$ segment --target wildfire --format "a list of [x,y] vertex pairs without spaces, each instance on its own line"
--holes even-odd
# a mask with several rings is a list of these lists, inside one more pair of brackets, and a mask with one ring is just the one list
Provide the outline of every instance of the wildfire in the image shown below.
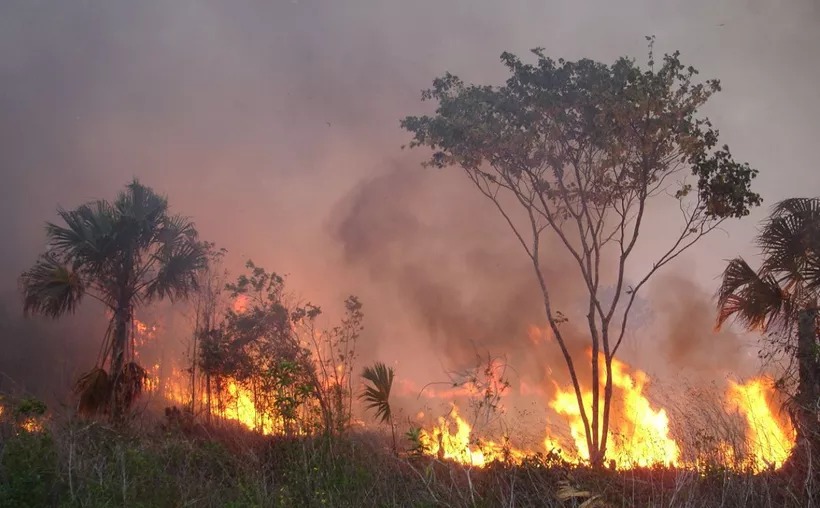
[[[644,392],[649,377],[641,370],[631,370],[624,362],[613,361],[613,407],[610,425],[607,456],[620,469],[661,465],[700,468],[707,462],[699,461],[693,464],[683,463],[681,447],[671,434],[669,417],[665,409],[653,407]],[[729,442],[718,442],[713,453],[721,463],[731,467],[748,467],[756,471],[780,467],[787,458],[794,443],[794,431],[774,416],[768,401],[773,391],[770,380],[756,377],[743,384],[731,382],[725,396],[726,410],[739,412],[746,420],[746,450],[741,459]],[[534,454],[536,450],[526,451],[512,447],[507,441],[500,444],[490,440],[481,440],[472,435],[473,427],[461,416],[457,406],[453,403],[449,414],[438,419],[438,423],[420,433],[420,441],[428,455],[473,466],[481,467],[496,460],[516,464],[527,456]],[[567,461],[581,463],[589,460],[584,428],[574,391],[571,387],[558,387],[549,406],[568,421],[570,434],[569,444],[548,432],[543,440],[543,452],[557,453]],[[583,390],[583,397],[586,407],[591,408],[592,395],[590,390]]]
[[30,433],[37,433],[43,431],[43,426],[41,422],[36,418],[32,417],[28,417],[18,424],[21,428]]
[[788,457],[794,444],[795,434],[792,428],[775,417],[768,400],[772,384],[771,380],[765,377],[753,379],[742,385],[731,381],[727,395],[727,400],[731,409],[738,411],[745,417],[747,424],[746,447],[747,445],[746,464],[756,471],[781,467]]
[[[614,359],[612,363],[613,409],[609,427],[610,431],[607,456],[616,463],[617,468],[644,467],[657,464],[677,465],[680,455],[680,447],[669,435],[669,418],[664,408],[654,409],[649,401],[643,393],[648,377],[643,371],[635,370],[634,375],[629,374],[627,365]],[[557,393],[550,405],[559,415],[565,416],[568,420],[577,458],[585,461],[589,460],[584,427],[574,390],[571,386],[567,388],[557,387]],[[592,401],[592,391],[584,390],[583,397],[587,415],[591,415]],[[549,436],[545,440],[545,446],[555,446],[556,440]],[[603,419],[603,403],[599,408],[599,422]]]
[[438,420],[438,424],[430,431],[421,430],[420,440],[426,452],[441,459],[448,459],[464,464],[481,467],[493,461],[518,462],[528,454],[512,447],[507,443],[500,444],[490,440],[478,441],[471,436],[472,428],[469,423],[460,416],[457,406],[453,404],[450,412],[447,417],[442,416]]
[[[425,454],[475,467],[483,467],[495,461],[518,463],[537,452],[559,455],[570,462],[583,463],[589,460],[586,436],[573,386],[557,386],[546,405],[565,421],[569,431],[567,437],[558,437],[548,430],[537,449],[515,448],[505,436],[497,441],[478,437],[454,401],[474,396],[475,389],[467,385],[437,389],[430,387],[421,390],[408,379],[398,379],[397,393],[416,394],[423,391],[425,397],[450,402],[450,411],[419,433],[419,441]],[[650,380],[647,374],[620,361],[612,360],[613,395],[606,456],[620,469],[660,465],[699,468],[707,463],[705,457],[698,457],[693,464],[683,459],[682,446],[672,437],[668,412],[649,401],[645,390]],[[793,447],[795,436],[793,429],[770,409],[774,391],[771,380],[762,376],[743,383],[730,382],[724,398],[726,411],[740,414],[745,422],[745,440],[740,449],[727,442],[716,442],[711,453],[720,464],[759,471],[782,466]],[[210,410],[215,417],[236,422],[252,430],[265,434],[282,433],[281,423],[265,416],[265,412],[255,405],[257,398],[253,388],[225,378],[216,402],[211,400]],[[191,378],[188,370],[164,367],[155,361],[147,368],[149,375],[145,390],[180,405],[190,405]],[[141,346],[155,339],[157,328],[135,320],[136,346]],[[549,392],[540,385],[529,385],[522,379],[519,392],[540,398]],[[588,415],[591,419],[592,391],[585,387],[581,395]],[[531,329],[530,340],[549,340],[548,331]],[[198,406],[208,408],[208,400],[204,389],[197,390]],[[236,302],[235,310],[242,312],[247,302]],[[603,404],[599,408],[599,422],[603,416]],[[418,412],[418,419],[424,418],[424,412]]]

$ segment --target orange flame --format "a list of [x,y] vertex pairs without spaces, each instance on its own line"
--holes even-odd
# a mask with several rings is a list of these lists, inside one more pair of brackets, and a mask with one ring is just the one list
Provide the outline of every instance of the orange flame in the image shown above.
[[[669,435],[669,419],[664,408],[654,409],[643,393],[648,377],[643,371],[635,370],[633,375],[629,375],[627,364],[612,360],[613,408],[618,407],[618,411],[611,413],[610,421],[607,457],[615,461],[617,468],[642,467],[659,464],[677,465],[680,455],[680,447]],[[557,413],[566,417],[569,421],[570,431],[575,447],[575,458],[570,451],[567,457],[588,461],[589,456],[583,422],[573,387],[563,389],[558,387],[556,395],[550,405]],[[587,414],[591,415],[592,401],[592,391],[583,390],[583,399]],[[557,447],[557,440],[547,435],[545,445],[548,449]],[[603,406],[599,407],[599,422],[603,417]]]
[[426,452],[441,459],[449,459],[463,464],[481,467],[494,461],[513,462],[518,462],[528,454],[514,448],[507,442],[500,444],[490,440],[476,440],[471,436],[472,428],[469,423],[460,416],[457,406],[453,404],[450,412],[447,417],[440,417],[436,426],[431,431],[421,430],[420,435],[420,440]]
[[[607,457],[620,469],[658,465],[691,467],[696,469],[708,463],[700,460],[693,464],[683,462],[681,448],[671,435],[669,417],[665,409],[654,407],[643,392],[649,380],[647,374],[618,361],[612,361],[613,387],[613,408],[610,421]],[[735,449],[727,442],[718,442],[713,453],[720,463],[730,467],[750,467],[756,471],[781,467],[789,454],[794,442],[794,431],[773,415],[768,401],[772,396],[774,388],[767,378],[750,379],[745,384],[731,383],[725,397],[727,410],[737,411],[744,416],[747,424],[745,459],[740,460]],[[448,416],[439,418],[437,424],[430,429],[421,431],[421,441],[428,455],[469,465],[481,467],[495,460],[516,463],[535,452],[511,448],[508,443],[500,444],[476,439],[469,424],[461,417],[454,403]],[[557,387],[557,392],[549,405],[568,421],[570,433],[569,447],[565,441],[547,433],[543,440],[544,450],[548,453],[557,453],[565,460],[578,463],[588,461],[589,457],[584,428],[573,387]],[[585,389],[582,394],[586,409],[591,408],[592,392]]]
[[746,465],[756,471],[760,471],[771,468],[779,468],[787,460],[795,441],[795,434],[791,426],[776,418],[770,407],[769,399],[773,385],[771,380],[765,377],[750,379],[746,384],[740,384],[730,381],[727,398],[730,408],[738,411],[745,417],[747,424],[746,446],[748,447]]
[[[649,382],[647,374],[620,361],[612,360],[613,396],[606,458],[614,461],[618,469],[661,465],[701,468],[707,463],[699,457],[694,464],[684,463],[680,445],[671,437],[669,416],[664,408],[653,405],[644,391]],[[770,379],[761,376],[743,383],[730,382],[725,397],[725,409],[740,414],[746,422],[745,448],[738,449],[725,442],[717,442],[712,453],[720,463],[729,467],[743,467],[759,471],[782,466],[794,444],[794,430],[783,418],[777,418],[771,407],[774,389]],[[507,438],[496,441],[478,438],[470,424],[461,416],[458,406],[452,401],[476,395],[475,387],[467,385],[437,389],[430,387],[422,390],[409,380],[400,379],[397,388],[398,394],[417,394],[423,390],[425,397],[451,401],[451,409],[447,415],[439,418],[436,424],[420,432],[419,439],[428,455],[480,468],[494,461],[518,463],[536,451],[519,449],[512,446]],[[556,386],[556,392],[547,405],[567,421],[569,429],[568,439],[560,438],[547,431],[542,441],[543,452],[558,452],[563,459],[578,463],[587,462],[589,458],[584,428],[573,387]],[[212,408],[215,416],[237,422],[251,430],[266,434],[281,433],[280,424],[266,417],[257,405],[254,391],[233,380],[225,380],[220,409]],[[190,403],[190,376],[185,370],[174,369],[162,380],[159,362],[150,366],[146,390],[162,396],[167,400],[180,404]],[[154,339],[158,328],[135,320],[135,343],[140,346]],[[545,393],[541,386],[529,385],[522,379],[520,390],[521,394],[539,395]],[[531,328],[530,337],[533,342],[551,339],[548,331]],[[589,417],[593,401],[591,390],[584,388],[581,396]],[[239,313],[246,308],[247,301],[238,301],[234,307]],[[200,392],[201,402],[204,406],[205,394]],[[604,408],[599,408],[599,422]]]

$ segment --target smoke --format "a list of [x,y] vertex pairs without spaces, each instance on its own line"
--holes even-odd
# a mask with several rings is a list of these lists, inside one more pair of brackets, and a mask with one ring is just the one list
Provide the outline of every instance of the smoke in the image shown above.
[[678,273],[674,273],[658,278],[652,286],[650,294],[658,329],[664,333],[660,348],[665,365],[711,379],[725,375],[733,374],[740,375],[752,373],[754,362],[750,355],[754,351],[746,340],[727,325],[716,331],[715,299],[691,280]]
[[[342,247],[342,260],[363,274],[384,298],[395,297],[400,304],[401,312],[409,321],[414,343],[437,356],[441,363],[452,369],[462,369],[475,364],[477,354],[504,355],[520,377],[540,385],[549,379],[548,369],[561,364],[556,346],[534,346],[530,338],[530,327],[546,325],[543,303],[530,260],[503,219],[455,168],[442,172],[398,165],[393,171],[360,184],[341,203],[329,228]],[[582,281],[575,275],[577,267],[565,251],[555,243],[544,247],[542,268],[549,283],[555,307],[574,317],[584,317],[571,309],[584,294]],[[575,352],[582,352],[585,345],[582,334],[575,331],[573,323],[568,323],[563,331]],[[459,186],[446,185],[453,180],[462,180]]]
[[[560,363],[554,344],[530,350],[527,327],[544,323],[540,300],[527,259],[502,221],[457,172],[419,169],[420,154],[399,151],[409,136],[397,127],[400,117],[426,111],[418,92],[448,69],[469,81],[499,84],[506,76],[497,56],[505,49],[521,54],[538,45],[555,57],[607,60],[645,53],[644,35],[657,34],[659,51],[682,49],[684,61],[722,80],[725,92],[716,96],[710,114],[737,155],[762,170],[758,189],[769,202],[820,185],[811,141],[818,138],[816,84],[820,70],[816,6],[807,0],[781,7],[748,0],[680,2],[531,2],[308,0],[265,2],[82,0],[55,3],[9,0],[0,4],[0,151],[2,158],[0,193],[0,299],[5,310],[0,328],[0,369],[36,392],[64,390],[66,373],[92,362],[106,325],[102,309],[87,300],[78,316],[53,323],[22,319],[16,279],[44,247],[43,222],[54,219],[56,206],[73,207],[93,198],[111,198],[133,176],[169,196],[173,211],[194,217],[203,237],[229,249],[228,266],[235,275],[248,257],[268,269],[287,274],[291,289],[322,306],[331,321],[340,314],[345,295],[361,295],[366,315],[361,362],[379,358],[399,366],[397,373],[423,383],[471,362],[475,350],[507,355],[511,365],[538,384]],[[710,288],[724,258],[747,252],[757,215],[730,227],[731,237],[715,237],[680,262],[698,261],[699,270],[687,279],[695,287]],[[544,265],[563,311],[574,316],[565,328],[571,337],[582,337],[583,323],[573,312],[579,288],[565,278],[567,262],[548,248]],[[715,358],[696,354],[697,347],[669,346],[669,358],[718,368]],[[178,349],[186,332],[180,323],[168,343]],[[666,314],[670,327],[692,322]],[[673,333],[669,344],[688,344]],[[706,313],[707,307],[691,306],[691,312]],[[652,219],[664,225],[666,214]]]

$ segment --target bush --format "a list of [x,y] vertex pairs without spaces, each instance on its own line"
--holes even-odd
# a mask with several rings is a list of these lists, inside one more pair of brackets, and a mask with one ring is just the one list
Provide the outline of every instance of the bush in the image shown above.
[[56,447],[52,436],[48,433],[22,431],[11,438],[3,441],[0,447],[0,507],[40,507],[53,505],[59,497],[61,488],[59,477]]

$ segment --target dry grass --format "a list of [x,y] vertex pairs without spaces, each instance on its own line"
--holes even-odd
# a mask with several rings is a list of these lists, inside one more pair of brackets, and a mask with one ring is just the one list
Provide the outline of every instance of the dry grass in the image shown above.
[[818,506],[817,492],[807,495],[803,484],[784,473],[751,474],[718,467],[700,472],[669,468],[653,468],[624,471],[593,470],[537,455],[515,466],[498,462],[479,469],[426,457],[393,455],[388,437],[383,433],[361,430],[336,439],[312,438],[289,439],[266,437],[236,428],[204,427],[169,411],[165,422],[133,426],[128,432],[116,431],[103,423],[65,418],[45,423],[42,430],[24,431],[13,411],[7,408],[0,426],[0,506],[104,506],[199,507],[312,506],[581,507],[789,507]]

